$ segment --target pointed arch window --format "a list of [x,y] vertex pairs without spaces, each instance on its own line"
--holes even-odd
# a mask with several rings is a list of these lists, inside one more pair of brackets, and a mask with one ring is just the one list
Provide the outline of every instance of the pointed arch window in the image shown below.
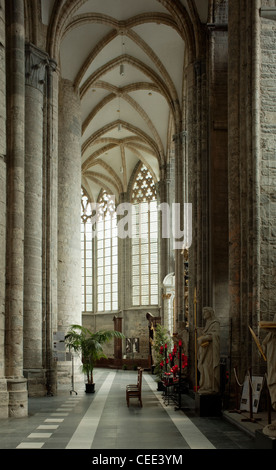
[[159,290],[158,249],[158,216],[156,188],[152,175],[145,165],[142,164],[137,172],[132,189],[131,200],[133,206],[132,227],[133,236],[132,237],[132,302],[133,306],[146,305],[157,305],[159,298]]
[[81,193],[81,247],[82,269],[82,311],[93,311],[93,245],[92,222],[92,215],[91,202],[86,192],[82,188]]
[[109,195],[106,191],[102,191],[98,203],[97,234],[97,311],[103,311],[118,310],[118,244],[117,221],[117,217],[114,196]]

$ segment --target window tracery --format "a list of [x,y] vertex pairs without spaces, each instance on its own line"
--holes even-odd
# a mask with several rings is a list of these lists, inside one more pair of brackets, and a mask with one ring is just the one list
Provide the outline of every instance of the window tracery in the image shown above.
[[152,176],[150,172],[146,166],[143,164],[137,174],[133,187],[131,201],[134,204],[138,204],[144,202],[150,202],[156,199],[156,187]]
[[137,173],[133,186],[131,201],[133,205],[132,222],[133,227],[132,248],[132,302],[133,306],[144,305],[154,305],[158,304],[159,285],[158,278],[158,218],[156,188],[152,175],[145,165],[142,165]]

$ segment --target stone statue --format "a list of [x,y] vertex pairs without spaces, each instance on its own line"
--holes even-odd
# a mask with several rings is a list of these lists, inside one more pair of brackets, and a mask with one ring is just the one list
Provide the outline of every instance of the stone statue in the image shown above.
[[200,373],[199,389],[199,393],[209,394],[218,393],[220,389],[220,326],[219,322],[215,316],[214,310],[210,307],[203,307],[203,319],[206,321],[204,329],[200,329],[198,332],[198,369]]
[[[270,395],[272,407],[276,412],[276,315],[274,315],[273,322],[260,322],[260,327],[268,331],[269,331],[264,340],[262,344],[262,347],[267,359],[267,383]],[[268,436],[276,438],[276,420],[264,428],[263,431]]]

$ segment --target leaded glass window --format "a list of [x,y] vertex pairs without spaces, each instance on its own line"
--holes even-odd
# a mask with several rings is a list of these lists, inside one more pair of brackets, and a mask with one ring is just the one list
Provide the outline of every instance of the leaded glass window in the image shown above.
[[103,311],[118,310],[118,244],[117,219],[114,196],[109,195],[106,191],[102,191],[98,204],[97,233],[97,309],[99,312]]
[[133,230],[132,243],[132,302],[133,306],[144,305],[158,305],[158,300],[159,284],[158,280],[159,276],[158,263],[158,214],[156,192],[156,188],[151,174],[145,165],[142,165],[137,173],[133,186],[131,199],[132,205],[132,226]]
[[93,245],[92,222],[91,215],[92,217],[91,203],[88,196],[82,188],[81,197],[81,247],[82,269],[82,311],[93,311]]

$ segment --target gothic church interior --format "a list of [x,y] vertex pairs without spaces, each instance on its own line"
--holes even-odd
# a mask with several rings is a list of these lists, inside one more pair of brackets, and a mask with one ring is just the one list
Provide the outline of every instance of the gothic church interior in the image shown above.
[[0,0],[0,180],[0,304],[0,418],[28,416],[28,398],[57,394],[58,387],[71,381],[71,360],[55,349],[55,337],[66,334],[72,324],[80,324],[94,331],[105,329],[120,330],[126,339],[108,343],[100,365],[109,368],[153,367],[150,332],[159,324],[163,325],[174,342],[181,341],[187,361],[188,386],[193,390],[197,383],[197,329],[204,327],[203,308],[211,306],[220,325],[219,364],[226,406],[231,407],[235,401],[236,373],[242,381],[250,368],[253,375],[265,376],[267,366],[250,331],[261,341],[266,336],[259,323],[273,321],[276,306],[275,179],[275,34],[276,2],[270,0]]

